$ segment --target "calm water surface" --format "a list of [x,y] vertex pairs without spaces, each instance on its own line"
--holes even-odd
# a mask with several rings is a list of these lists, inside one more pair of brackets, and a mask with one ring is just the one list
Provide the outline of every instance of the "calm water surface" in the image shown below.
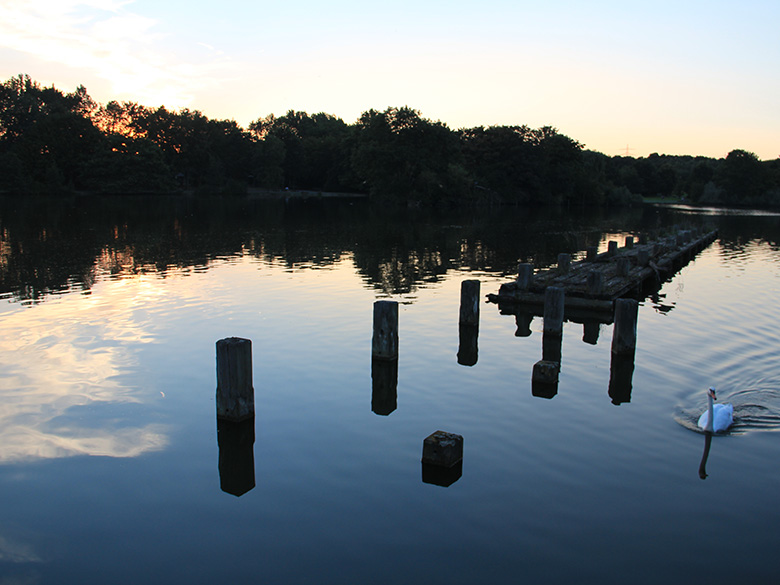
[[[610,216],[504,210],[466,215],[392,214],[349,203],[260,203],[183,200],[77,201],[0,204],[0,584],[197,583],[562,583],[767,582],[776,575],[780,531],[780,318],[776,307],[780,281],[780,217],[771,214],[651,207]],[[562,250],[580,254],[587,246],[674,226],[711,226],[720,229],[717,241],[639,307],[638,344],[630,388],[617,400],[609,394],[612,324],[601,324],[597,344],[584,343],[582,324],[565,323],[559,391],[551,400],[531,395],[531,370],[542,355],[541,318],[532,320],[529,336],[517,336],[515,317],[482,304],[476,365],[458,364],[460,282],[478,278],[484,294],[497,291],[521,260],[549,266]],[[231,335],[252,339],[257,412],[253,430],[223,444],[221,470],[215,413],[215,341]],[[378,298],[400,301],[400,351],[395,402],[372,396],[371,307]],[[464,460],[460,477],[432,480],[421,472],[422,440],[437,429],[464,435]],[[733,432],[712,438],[703,481],[699,475],[706,437],[690,429],[705,405],[704,390],[711,385],[736,408]]]

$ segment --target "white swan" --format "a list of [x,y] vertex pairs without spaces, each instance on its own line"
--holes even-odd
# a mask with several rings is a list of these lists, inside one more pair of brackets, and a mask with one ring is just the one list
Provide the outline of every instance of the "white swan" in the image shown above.
[[710,387],[707,391],[708,401],[708,408],[700,417],[698,421],[698,425],[702,430],[715,433],[724,431],[733,424],[733,404],[723,404],[713,405],[713,401],[717,399],[714,388]]

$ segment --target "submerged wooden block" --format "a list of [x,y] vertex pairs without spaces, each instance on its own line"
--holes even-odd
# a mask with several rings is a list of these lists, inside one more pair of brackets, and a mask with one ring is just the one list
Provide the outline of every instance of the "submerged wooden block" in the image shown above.
[[433,433],[424,439],[422,458],[422,462],[426,464],[449,468],[462,461],[463,451],[463,437],[460,435],[439,430]]

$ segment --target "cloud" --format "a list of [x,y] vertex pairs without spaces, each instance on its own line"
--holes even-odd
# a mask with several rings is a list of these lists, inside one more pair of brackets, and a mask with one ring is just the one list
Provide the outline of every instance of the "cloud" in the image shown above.
[[190,61],[178,51],[166,47],[168,36],[161,29],[161,22],[131,11],[132,1],[108,0],[38,0],[34,2],[11,0],[0,5],[0,46],[48,62],[84,70],[110,83],[113,93],[149,105],[165,105],[173,108],[188,106],[199,88],[220,82],[223,75],[235,70],[220,53],[212,53],[206,60]]

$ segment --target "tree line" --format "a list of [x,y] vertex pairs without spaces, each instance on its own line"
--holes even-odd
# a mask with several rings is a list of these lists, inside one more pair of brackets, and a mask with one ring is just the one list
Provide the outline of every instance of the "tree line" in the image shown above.
[[686,156],[613,157],[585,149],[584,145],[550,127],[494,126],[452,130],[446,124],[424,118],[421,113],[407,106],[365,111],[353,125],[331,114],[290,111],[284,115],[260,117],[244,129],[233,120],[212,120],[197,110],[154,108],[131,102],[96,103],[81,85],[72,94],[41,85],[23,74],[0,83],[0,191],[11,193],[161,193],[185,191],[231,194],[246,193],[249,188],[365,193],[377,200],[417,205],[508,204],[621,205],[641,201],[641,197],[673,197],[713,204],[780,205],[780,159],[765,161],[745,150],[734,150],[723,159]]

